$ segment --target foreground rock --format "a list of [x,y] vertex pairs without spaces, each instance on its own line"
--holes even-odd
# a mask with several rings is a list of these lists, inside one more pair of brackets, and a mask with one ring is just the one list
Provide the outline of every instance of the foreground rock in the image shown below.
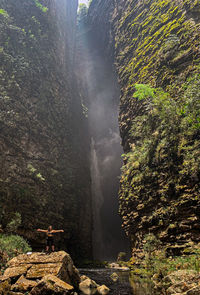
[[13,294],[31,292],[28,294],[74,294],[73,290],[78,288],[80,282],[80,278],[78,270],[76,269],[70,256],[70,255],[63,251],[55,252],[48,255],[43,253],[34,253],[30,255],[24,254],[18,256],[9,261],[8,266],[4,273],[0,278],[0,293],[5,295],[6,294]]
[[73,289],[74,289],[72,286],[56,277],[53,275],[48,275],[44,277],[43,278],[32,290],[29,294],[31,295],[44,294],[74,294]]
[[111,273],[113,274],[109,277],[111,278],[113,282],[117,282],[119,278],[118,274],[114,272],[115,273]]
[[110,291],[110,290],[107,286],[103,285],[102,286],[98,286],[97,288],[97,292],[102,295],[107,295]]
[[82,293],[86,295],[91,295],[95,294],[106,295],[110,292],[110,290],[107,286],[103,285],[99,285],[94,281],[92,280],[88,277],[84,275],[82,276],[81,277],[81,281],[79,285],[79,288]]

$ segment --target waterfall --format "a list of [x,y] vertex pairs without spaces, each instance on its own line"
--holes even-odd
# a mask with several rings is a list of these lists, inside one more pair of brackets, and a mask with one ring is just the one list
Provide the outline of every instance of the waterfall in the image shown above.
[[93,243],[93,254],[95,259],[99,258],[103,256],[104,249],[103,245],[102,224],[101,222],[100,211],[102,207],[103,203],[103,195],[101,185],[101,177],[100,173],[98,160],[97,156],[97,152],[95,148],[95,142],[93,138],[91,140],[91,171],[92,189],[92,193],[93,199],[92,200],[93,206],[92,204],[93,212],[93,231],[92,235]]
[[103,54],[99,49],[96,42],[91,42],[90,33],[86,27],[79,25],[79,29],[77,39],[76,74],[83,104],[88,109],[87,114],[89,131],[91,138],[91,156],[90,160],[91,164],[92,193],[93,213],[93,253],[95,259],[106,260],[111,260],[116,259],[119,252],[124,251],[128,252],[128,243],[124,234],[121,228],[121,219],[118,214],[118,194],[120,170],[122,163],[121,155],[123,151],[120,143],[121,139],[119,134],[118,119],[118,111],[120,92],[115,73],[113,70],[111,61],[106,61]]

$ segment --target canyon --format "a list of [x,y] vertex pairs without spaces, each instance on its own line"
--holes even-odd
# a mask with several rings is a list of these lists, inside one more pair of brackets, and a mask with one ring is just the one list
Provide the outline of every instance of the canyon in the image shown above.
[[57,236],[57,245],[66,248],[77,259],[108,258],[115,255],[123,248],[128,248],[124,234],[120,228],[121,221],[118,215],[118,205],[123,229],[130,242],[132,254],[136,259],[144,257],[143,250],[147,234],[154,234],[166,248],[168,255],[177,255],[192,245],[199,243],[200,215],[199,188],[200,168],[199,146],[200,130],[199,118],[200,68],[200,1],[112,0],[92,0],[86,17],[77,23],[78,1],[74,0],[27,0],[0,0],[1,64],[0,81],[1,93],[1,132],[0,137],[1,165],[0,186],[1,222],[3,230],[16,211],[22,215],[22,225],[17,232],[29,240],[34,249],[40,249],[44,244],[46,238],[37,234],[35,228],[46,228],[49,223],[59,229],[63,228],[65,233]]

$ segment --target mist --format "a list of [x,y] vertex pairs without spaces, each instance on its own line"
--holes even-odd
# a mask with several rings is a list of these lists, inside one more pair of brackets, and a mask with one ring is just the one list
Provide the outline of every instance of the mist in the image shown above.
[[93,253],[95,259],[108,260],[116,259],[119,252],[123,251],[128,252],[129,248],[125,235],[121,228],[121,219],[118,214],[118,196],[120,169],[122,165],[121,155],[123,152],[120,142],[121,142],[118,125],[118,109],[120,94],[116,77],[110,62],[104,58],[103,54],[93,42],[90,42],[86,33],[82,31],[79,37],[79,51],[81,58],[79,61],[78,74],[80,82],[80,87],[83,91],[82,94],[83,103],[88,107],[88,118],[91,141],[91,171],[92,191],[93,213]]

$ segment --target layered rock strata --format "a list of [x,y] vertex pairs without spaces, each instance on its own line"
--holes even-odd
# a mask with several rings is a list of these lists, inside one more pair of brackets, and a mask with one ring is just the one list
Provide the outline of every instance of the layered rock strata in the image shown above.
[[3,229],[17,211],[22,215],[22,225],[18,232],[28,239],[35,250],[44,247],[45,235],[36,234],[35,228],[46,228],[50,223],[56,228],[64,228],[65,234],[57,236],[56,246],[67,247],[73,255],[81,257],[91,257],[91,210],[90,187],[89,154],[89,144],[87,122],[83,112],[73,73],[73,58],[76,24],[76,16],[78,1],[58,1],[48,0],[8,1],[0,0],[0,32],[1,36],[0,45],[0,57],[1,61],[0,82],[1,95],[0,100],[0,126],[1,130],[0,141],[0,152],[1,156],[0,165],[0,192],[1,222]]
[[[191,242],[199,242],[199,182],[199,111],[199,84],[200,40],[199,35],[200,21],[199,14],[200,10],[199,1],[134,1],[116,0],[110,1],[94,0],[90,6],[88,19],[91,30],[100,38],[103,49],[107,56],[114,55],[114,61],[118,75],[121,94],[119,122],[123,148],[125,152],[119,197],[120,211],[123,221],[123,227],[130,239],[134,254],[142,247],[146,234],[153,233],[165,244],[169,244],[170,248],[177,254]],[[147,100],[134,97],[135,89],[134,84],[148,84],[154,88],[162,88],[161,92],[147,89],[152,93]]]
[[41,253],[23,254],[16,257],[9,261],[8,266],[4,273],[0,278],[0,289],[6,293],[6,285],[9,293],[16,294],[19,292],[23,294],[29,292],[29,294],[74,294],[74,288],[78,288],[80,280],[79,272],[75,267],[71,258],[70,255],[63,251],[62,251],[49,254]]

